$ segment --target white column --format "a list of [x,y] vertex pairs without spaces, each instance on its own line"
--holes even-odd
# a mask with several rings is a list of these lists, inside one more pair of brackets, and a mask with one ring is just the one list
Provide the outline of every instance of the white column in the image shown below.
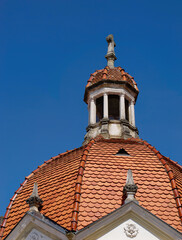
[[103,106],[103,118],[107,118],[106,119],[108,118],[108,97],[107,93],[104,93]]
[[129,121],[131,125],[135,126],[135,118],[134,105],[134,101],[132,101],[130,102],[129,111]]
[[120,120],[123,119],[125,119],[125,98],[124,94],[121,94],[120,97],[120,103],[119,108],[120,116]]
[[90,123],[90,102],[88,102],[88,126]]
[[90,102],[89,111],[90,109],[89,114],[89,124],[95,124],[96,122],[96,107],[95,100],[92,98]]

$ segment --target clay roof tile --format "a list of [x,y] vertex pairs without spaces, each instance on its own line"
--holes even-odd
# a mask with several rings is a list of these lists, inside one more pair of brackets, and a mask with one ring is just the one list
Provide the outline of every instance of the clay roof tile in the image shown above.
[[[182,232],[181,218],[182,220],[182,206],[181,202],[182,192],[182,169],[180,165],[167,158],[162,155],[153,147],[144,140],[131,138],[126,140],[122,139],[104,139],[99,137],[90,141],[86,146],[61,154],[47,161],[28,176],[10,201],[2,224],[0,233],[4,239],[23,216],[29,208],[25,201],[30,195],[35,180],[39,186],[39,196],[44,201],[41,213],[66,229],[75,231],[83,228],[94,221],[104,216],[120,207],[123,202],[123,195],[122,190],[126,180],[126,174],[129,168],[132,170],[135,181],[138,186],[138,190],[135,197],[139,202],[139,204],[178,230]],[[123,147],[131,156],[118,156],[114,155]]]
[[92,74],[91,75],[88,81],[87,82],[85,95],[86,93],[88,88],[95,85],[99,83],[101,83],[105,81],[113,81],[122,83],[126,83],[130,85],[136,92],[138,94],[139,91],[137,86],[136,82],[135,82],[133,77],[127,73],[120,67],[116,67],[112,69],[111,70],[108,66],[103,69],[99,70],[97,70]]

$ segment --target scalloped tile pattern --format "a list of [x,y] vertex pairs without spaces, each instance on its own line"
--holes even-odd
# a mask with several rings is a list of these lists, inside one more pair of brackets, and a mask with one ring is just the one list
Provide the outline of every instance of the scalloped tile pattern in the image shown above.
[[173,172],[174,176],[174,178],[176,182],[180,196],[182,196],[182,176],[181,178],[182,174],[182,166],[181,166],[172,160],[166,157],[165,158],[165,159],[168,165],[169,165]]
[[[164,221],[173,227],[182,232],[182,227],[171,184],[168,174],[157,155],[151,146],[149,148],[143,141],[136,139],[130,139],[126,140],[120,139],[109,139],[111,140],[98,139],[90,142],[88,145],[59,155],[47,161],[31,173],[19,189],[15,193],[8,206],[3,225],[5,227],[3,240],[7,235],[20,220],[29,209],[26,200],[32,193],[34,181],[38,183],[39,195],[43,201],[43,207],[41,213],[53,220],[63,227],[71,230],[71,223],[73,219],[75,192],[76,183],[78,178],[82,178],[81,183],[81,200],[77,205],[79,212],[76,224],[78,231],[95,221],[110,213],[121,206],[123,202],[123,188],[125,184],[128,169],[132,170],[135,183],[139,186],[136,196],[139,204]],[[171,169],[172,169],[180,196],[182,196],[182,167],[166,157],[165,160]],[[114,155],[123,147],[131,156],[118,156]],[[85,169],[82,176],[78,175],[79,170],[83,163],[83,159],[85,162]]]
[[[102,217],[113,211],[121,206],[123,197],[122,189],[125,184],[128,169],[132,170],[135,183],[138,185],[138,190],[135,198],[139,201],[139,204],[161,219],[180,231],[182,231],[182,228],[171,185],[168,175],[158,158],[147,146],[139,142],[123,140],[100,140],[93,145],[88,154],[82,185],[82,190],[78,221],[78,230],[83,228]],[[123,147],[131,156],[118,156],[114,155]],[[182,180],[182,173],[179,178]]]
[[28,177],[27,176],[28,181],[16,197],[15,201],[13,203],[7,220],[3,238],[3,240],[12,229],[21,219],[24,215],[29,209],[29,207],[26,201],[32,193],[34,182],[38,182],[38,190],[40,198],[43,200],[43,208],[41,209],[41,213],[65,228],[70,228],[70,224],[72,215],[75,187],[75,182],[77,178],[78,169],[79,165],[83,152],[83,147],[81,148],[56,157],[48,161],[36,170]]
[[99,82],[103,80],[123,81],[125,81],[127,82],[138,91],[137,85],[132,76],[131,76],[120,67],[116,67],[113,69],[108,68],[110,67],[105,67],[105,68],[100,70],[96,70],[91,76],[86,87],[86,88]]

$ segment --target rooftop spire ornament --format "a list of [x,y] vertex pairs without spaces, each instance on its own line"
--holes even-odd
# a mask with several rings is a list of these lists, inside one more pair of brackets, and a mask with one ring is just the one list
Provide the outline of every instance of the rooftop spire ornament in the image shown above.
[[107,66],[111,68],[114,68],[114,62],[117,58],[116,59],[114,48],[116,45],[114,41],[114,38],[112,34],[108,35],[106,38],[107,43],[108,41],[108,48],[107,55],[105,57],[107,60]]
[[38,212],[40,207],[42,206],[43,200],[39,197],[38,192],[38,184],[35,182],[34,184],[33,191],[31,195],[26,201],[29,205],[30,208],[29,211],[36,211]]
[[127,203],[131,201],[135,201],[137,203],[139,202],[135,199],[135,195],[136,193],[138,188],[136,184],[134,182],[132,173],[131,169],[129,169],[127,175],[126,185],[125,185],[123,190],[124,194],[125,195],[126,195],[125,203]]

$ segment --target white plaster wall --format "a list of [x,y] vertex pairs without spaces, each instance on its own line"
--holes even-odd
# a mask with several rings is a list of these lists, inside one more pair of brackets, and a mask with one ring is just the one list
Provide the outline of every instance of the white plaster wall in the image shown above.
[[115,136],[120,137],[121,135],[121,125],[116,123],[110,123],[109,126],[109,132],[110,136]]
[[45,235],[35,229],[32,229],[32,230],[26,238],[26,240],[52,240],[52,239]]
[[[130,219],[129,219],[104,235],[96,240],[127,240],[131,239],[136,240],[161,240],[155,236],[143,227],[137,223]],[[126,234],[124,229],[127,229],[127,224],[133,224],[137,227],[136,228],[138,231],[137,235],[134,237],[128,237]]]

